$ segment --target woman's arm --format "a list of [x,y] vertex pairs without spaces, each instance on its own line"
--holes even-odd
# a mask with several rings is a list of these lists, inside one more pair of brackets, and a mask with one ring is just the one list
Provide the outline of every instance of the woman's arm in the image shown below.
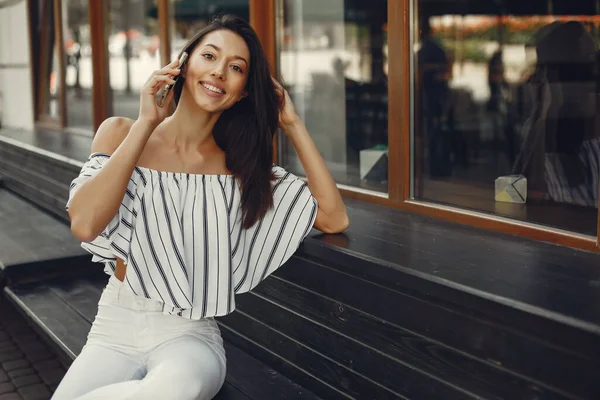
[[92,153],[101,153],[112,154],[110,159],[97,174],[85,182],[73,196],[68,211],[71,222],[71,230],[74,236],[82,241],[90,241],[96,238],[118,211],[123,199],[128,184],[134,169],[149,137],[155,128],[152,123],[139,120],[132,124],[130,120],[116,117],[105,120],[96,133],[92,146]]
[[318,202],[318,210],[314,226],[319,230],[326,233],[339,233],[345,230],[349,225],[349,221],[344,202],[333,178],[325,162],[305,126],[296,113],[292,102],[287,92],[276,82],[276,87],[285,97],[284,108],[280,115],[280,126],[293,145],[306,173],[308,185],[312,194]]
[[[68,212],[71,222],[71,231],[79,240],[88,242],[94,240],[105,228],[118,211],[124,197],[127,186],[140,157],[150,136],[157,126],[168,116],[170,107],[161,107],[157,106],[155,97],[159,89],[166,84],[175,84],[174,76],[181,72],[175,67],[179,61],[175,60],[166,66],[152,74],[140,91],[140,111],[138,120],[134,122],[125,118],[110,118],[103,122],[95,136],[92,146],[92,154],[96,152],[110,154],[110,158],[98,173],[83,183],[71,199]],[[170,104],[173,98],[173,91],[170,91],[166,99],[166,104]]]

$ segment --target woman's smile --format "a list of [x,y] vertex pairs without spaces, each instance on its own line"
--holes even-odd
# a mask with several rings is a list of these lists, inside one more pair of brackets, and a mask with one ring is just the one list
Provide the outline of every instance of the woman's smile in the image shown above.
[[201,80],[200,85],[208,96],[218,98],[223,96],[226,92],[220,85],[202,81]]

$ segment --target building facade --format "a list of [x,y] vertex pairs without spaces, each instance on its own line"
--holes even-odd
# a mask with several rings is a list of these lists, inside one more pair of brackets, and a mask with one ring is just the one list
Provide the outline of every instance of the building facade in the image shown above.
[[[103,119],[115,115],[137,118],[140,88],[152,72],[176,57],[183,44],[216,13],[229,12],[245,17],[256,28],[274,69],[286,84],[298,110],[346,197],[479,227],[598,252],[600,155],[599,75],[600,2],[593,0],[480,1],[390,0],[112,0],[0,0],[0,102],[2,126],[27,130],[44,129],[91,137]],[[284,135],[277,136],[277,163],[300,176],[303,168]]]

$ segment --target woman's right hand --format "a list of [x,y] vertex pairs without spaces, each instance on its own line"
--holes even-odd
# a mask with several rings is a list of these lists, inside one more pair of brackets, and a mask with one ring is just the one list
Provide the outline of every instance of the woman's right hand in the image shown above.
[[162,108],[157,105],[156,95],[165,85],[169,84],[174,85],[176,80],[172,79],[180,74],[180,70],[176,69],[179,60],[175,60],[159,70],[155,71],[141,89],[139,120],[144,120],[152,123],[156,125],[160,124],[169,114],[170,110],[170,104],[174,95],[171,89]]

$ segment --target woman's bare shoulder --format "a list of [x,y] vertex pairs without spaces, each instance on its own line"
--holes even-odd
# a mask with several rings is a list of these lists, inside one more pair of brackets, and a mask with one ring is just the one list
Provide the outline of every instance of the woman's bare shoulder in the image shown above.
[[135,121],[131,119],[123,117],[110,117],[103,121],[95,134],[91,149],[91,153],[102,153],[111,155],[120,145],[126,137]]

